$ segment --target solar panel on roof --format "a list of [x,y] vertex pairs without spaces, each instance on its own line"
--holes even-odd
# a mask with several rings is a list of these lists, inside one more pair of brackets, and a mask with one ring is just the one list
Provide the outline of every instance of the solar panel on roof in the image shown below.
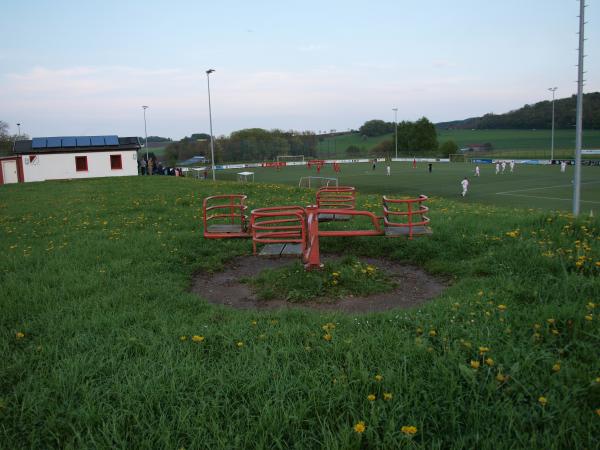
[[114,135],[110,135],[108,136],[104,136],[105,141],[106,145],[119,145],[119,141],[118,136]]
[[104,136],[92,136],[91,139],[91,145],[94,146],[103,146],[105,145]]
[[91,142],[90,137],[86,136],[79,136],[81,137],[76,137],[76,146],[79,147],[83,147],[90,146],[91,144]]
[[33,138],[32,141],[32,148],[36,148],[38,149],[42,148],[46,148],[46,138]]
[[50,137],[48,138],[47,139],[47,148],[60,148],[61,146],[61,138],[59,137]]
[[74,137],[63,137],[62,140],[62,147],[74,147],[77,145],[76,138]]

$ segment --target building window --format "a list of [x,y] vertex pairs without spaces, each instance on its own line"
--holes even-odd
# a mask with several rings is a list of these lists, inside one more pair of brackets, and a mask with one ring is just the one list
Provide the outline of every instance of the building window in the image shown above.
[[84,171],[88,171],[87,156],[76,156],[75,158],[76,170],[77,172]]
[[122,169],[122,158],[120,154],[118,155],[110,155],[111,170],[118,170]]

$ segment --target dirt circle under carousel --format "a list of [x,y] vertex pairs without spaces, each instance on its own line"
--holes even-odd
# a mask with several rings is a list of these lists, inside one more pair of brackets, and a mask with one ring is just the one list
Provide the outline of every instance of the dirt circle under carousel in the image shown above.
[[219,272],[199,272],[192,279],[191,291],[211,303],[242,309],[252,309],[265,310],[283,308],[307,308],[328,311],[340,311],[350,313],[365,313],[381,311],[397,308],[411,308],[422,304],[440,295],[449,283],[445,280],[428,274],[421,268],[380,258],[359,258],[361,262],[373,265],[378,268],[384,270],[396,286],[392,291],[366,296],[347,296],[339,298],[322,297],[314,300],[298,303],[281,299],[259,300],[249,284],[241,282],[242,279],[255,276],[265,269],[276,269],[293,263],[295,259],[285,258],[265,258],[253,256],[243,256],[230,261],[224,270]]

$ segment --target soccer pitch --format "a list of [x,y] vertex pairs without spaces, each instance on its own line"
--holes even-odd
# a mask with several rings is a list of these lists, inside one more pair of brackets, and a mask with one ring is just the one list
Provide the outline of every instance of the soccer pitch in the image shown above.
[[[550,210],[571,211],[572,207],[574,167],[568,166],[565,173],[560,173],[560,166],[516,165],[515,170],[512,174],[508,166],[503,174],[495,175],[495,166],[491,164],[480,164],[481,177],[474,177],[475,165],[470,163],[433,163],[432,173],[428,172],[426,163],[419,163],[414,170],[411,162],[394,162],[391,166],[391,176],[386,176],[386,163],[378,163],[374,171],[369,163],[342,164],[340,173],[334,173],[331,163],[324,166],[318,174],[315,168],[309,169],[305,166],[288,166],[278,171],[274,168],[259,168],[245,169],[255,172],[255,182],[298,185],[300,177],[307,176],[336,177],[340,185],[354,186],[361,192],[413,196],[421,194],[457,199],[461,201],[483,203],[509,207],[546,209]],[[600,213],[600,167],[590,167],[582,166],[581,207],[581,214]],[[238,170],[217,171],[217,179],[234,180]],[[470,182],[468,194],[464,199],[460,196],[461,190],[460,181],[466,176]]]

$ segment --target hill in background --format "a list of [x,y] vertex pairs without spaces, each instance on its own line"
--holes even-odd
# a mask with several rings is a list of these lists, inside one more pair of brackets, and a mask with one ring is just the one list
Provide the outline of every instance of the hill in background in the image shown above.
[[[460,129],[550,129],[552,125],[552,102],[548,100],[536,103],[532,105],[526,105],[521,108],[502,114],[489,113],[481,117],[474,117],[461,120],[437,123],[435,127],[441,130]],[[575,128],[576,112],[576,95],[570,97],[555,100],[555,128],[570,129]],[[600,129],[600,92],[584,94],[583,107],[583,129]]]

